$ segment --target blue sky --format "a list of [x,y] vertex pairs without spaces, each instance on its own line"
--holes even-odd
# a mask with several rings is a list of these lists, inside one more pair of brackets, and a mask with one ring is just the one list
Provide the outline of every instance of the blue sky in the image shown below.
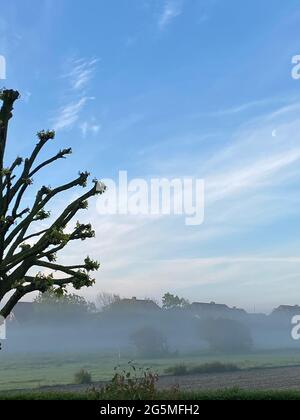
[[96,240],[69,250],[63,257],[67,260],[77,259],[85,252],[102,261],[95,288],[84,292],[91,299],[100,291],[117,292],[123,295],[159,297],[166,291],[172,291],[192,300],[224,302],[251,310],[269,310],[280,303],[297,304],[300,298],[300,195],[300,81],[291,77],[292,57],[300,53],[299,33],[300,1],[178,0],[38,0],[1,2],[0,33],[0,54],[5,56],[7,63],[6,87],[20,90],[23,98],[16,107],[7,160],[18,154],[25,157],[34,142],[34,133],[43,128],[57,128],[57,138],[49,152],[71,145],[75,153],[70,159],[44,174],[43,182],[55,185],[86,169],[99,178],[116,178],[119,170],[127,170],[130,177],[173,177],[196,176],[206,180],[206,212],[204,225],[197,227],[186,227],[180,218],[99,217],[93,202],[88,216],[98,232]]

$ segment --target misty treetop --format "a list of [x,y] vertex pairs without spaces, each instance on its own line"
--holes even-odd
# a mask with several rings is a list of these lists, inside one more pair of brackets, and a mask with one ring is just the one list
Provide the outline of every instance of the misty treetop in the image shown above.
[[[14,104],[20,97],[19,92],[12,90],[1,90],[0,95],[0,100],[2,104],[0,111],[0,259],[0,304],[7,295],[9,297],[0,312],[2,316],[7,317],[20,299],[29,293],[36,291],[44,293],[53,289],[59,294],[63,294],[67,285],[71,285],[78,290],[85,286],[90,287],[95,283],[90,273],[99,269],[99,263],[87,257],[80,265],[66,266],[57,261],[58,253],[64,249],[70,242],[92,238],[96,235],[90,224],[82,224],[78,222],[72,230],[65,230],[80,210],[87,210],[89,198],[105,192],[105,186],[99,187],[97,180],[93,180],[93,186],[66,207],[56,219],[50,222],[47,228],[37,231],[37,222],[44,221],[50,217],[50,211],[47,206],[57,195],[62,194],[76,187],[86,188],[89,177],[89,172],[80,172],[76,178],[65,184],[52,188],[43,186],[34,193],[35,197],[30,208],[24,205],[28,189],[33,188],[35,175],[50,165],[61,159],[65,158],[73,152],[70,148],[58,151],[58,153],[44,161],[38,161],[39,154],[49,142],[54,141],[55,137],[55,131],[40,131],[37,135],[38,140],[30,156],[24,159],[18,156],[14,161],[9,163],[5,162],[5,154],[8,141],[8,133],[9,123],[13,115]],[[62,273],[59,279],[54,276],[54,272]],[[41,270],[46,270],[51,274],[44,274]],[[37,272],[29,276],[33,269]]]

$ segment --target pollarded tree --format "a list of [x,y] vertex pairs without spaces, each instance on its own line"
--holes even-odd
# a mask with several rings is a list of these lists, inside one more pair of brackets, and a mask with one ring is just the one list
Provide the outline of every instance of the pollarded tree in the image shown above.
[[[28,189],[32,186],[34,176],[44,168],[71,154],[72,149],[64,149],[45,161],[37,162],[40,152],[55,136],[55,131],[42,131],[37,134],[38,141],[31,155],[24,160],[18,156],[8,167],[4,162],[9,122],[12,117],[14,104],[20,95],[16,90],[1,90],[0,95],[2,105],[0,111],[0,277],[0,303],[5,299],[5,303],[0,313],[5,319],[20,299],[29,293],[36,291],[44,293],[54,288],[58,294],[64,293],[66,286],[71,285],[78,290],[85,286],[89,287],[93,285],[95,281],[91,278],[90,273],[99,269],[99,263],[87,257],[81,265],[66,266],[57,262],[57,253],[65,248],[71,241],[82,240],[94,237],[95,233],[90,224],[82,224],[78,222],[74,228],[66,232],[67,227],[81,209],[87,209],[87,200],[95,195],[104,193],[106,187],[95,180],[93,187],[67,206],[57,218],[51,222],[47,228],[39,231],[36,228],[37,222],[46,220],[51,215],[46,209],[49,203],[59,194],[63,194],[76,187],[86,187],[89,175],[87,172],[79,173],[78,177],[72,181],[52,189],[44,186],[37,191],[31,206],[24,208],[23,204]],[[61,273],[61,276],[54,275],[55,272]],[[46,269],[49,274],[42,274]]]

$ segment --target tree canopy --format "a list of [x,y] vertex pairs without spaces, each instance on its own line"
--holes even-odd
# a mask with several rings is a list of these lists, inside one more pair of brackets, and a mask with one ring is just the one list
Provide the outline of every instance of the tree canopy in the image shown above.
[[39,320],[45,321],[44,319],[51,321],[62,320],[66,322],[71,319],[74,322],[78,317],[82,320],[86,316],[96,312],[96,308],[94,304],[88,301],[83,297],[73,293],[65,294],[61,296],[57,294],[55,290],[52,288],[45,293],[41,293],[34,299],[33,306],[35,315],[37,315]]
[[183,298],[179,298],[179,297],[169,293],[167,293],[162,297],[163,307],[165,309],[184,309],[188,307],[189,305],[189,301]]

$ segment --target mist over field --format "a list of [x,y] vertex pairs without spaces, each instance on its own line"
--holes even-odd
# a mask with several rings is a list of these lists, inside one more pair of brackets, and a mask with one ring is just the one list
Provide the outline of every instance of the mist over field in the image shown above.
[[[292,338],[292,319],[294,315],[299,315],[300,307],[282,307],[268,315],[264,314],[250,314],[243,310],[224,305],[195,303],[185,308],[163,308],[151,300],[123,299],[101,310],[87,304],[70,305],[43,303],[20,303],[7,323],[7,340],[4,346],[7,353],[21,352],[110,352],[134,358],[139,357],[156,357],[188,354],[207,351],[212,351],[216,354],[236,353],[263,350],[273,350],[293,348],[300,350],[300,342]],[[139,348],[135,344],[134,335],[145,330],[145,355],[139,355]],[[151,349],[151,334],[158,337],[162,344],[161,353],[155,354],[156,349]],[[147,356],[147,345],[149,349]]]
[[[161,305],[150,299],[124,298],[104,293],[100,295],[97,306],[76,295],[67,295],[58,298],[55,294],[49,292],[40,296],[33,302],[20,302],[7,322],[7,340],[2,342],[0,373],[0,390],[27,389],[38,389],[42,386],[61,387],[72,387],[78,373],[82,371],[95,383],[111,380],[117,367],[129,371],[131,363],[139,369],[148,369],[159,374],[160,381],[168,381],[169,375],[174,375],[175,384],[188,374],[187,385],[198,378],[197,387],[202,389],[250,385],[258,386],[261,381],[254,373],[262,376],[265,368],[275,368],[275,379],[271,375],[272,369],[265,372],[266,383],[273,387],[289,386],[292,380],[291,371],[284,371],[282,379],[279,369],[300,365],[300,342],[292,338],[292,318],[299,313],[299,307],[281,306],[268,315],[248,313],[242,309],[232,308],[224,304],[191,302],[169,293],[163,296]],[[243,375],[250,375],[254,367],[253,375],[243,380]],[[269,386],[262,383],[262,389]]]

